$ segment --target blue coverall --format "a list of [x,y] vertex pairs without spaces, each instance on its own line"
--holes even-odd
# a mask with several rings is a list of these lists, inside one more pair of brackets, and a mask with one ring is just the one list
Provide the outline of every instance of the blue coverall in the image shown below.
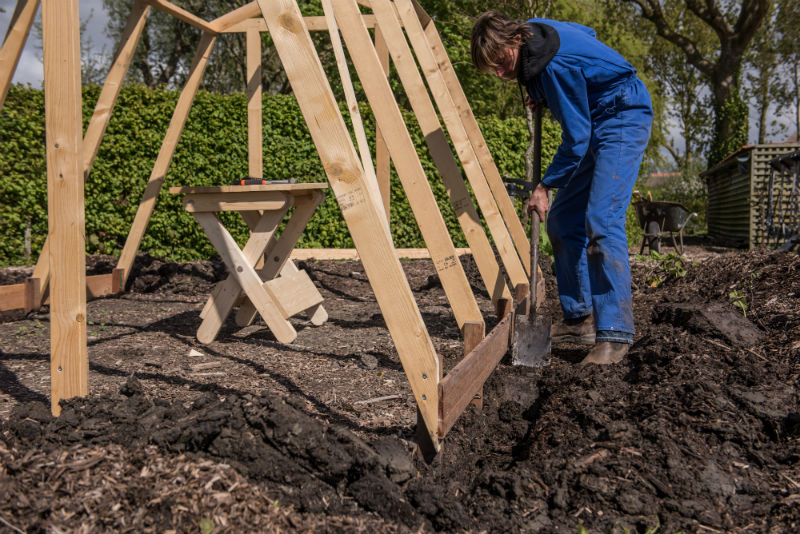
[[636,75],[636,70],[617,52],[597,40],[593,30],[577,24],[543,19],[529,20],[557,31],[555,53],[541,72],[522,81],[534,101],[544,101],[562,128],[562,142],[542,181],[546,186],[559,189],[547,218],[547,230],[553,247],[559,296],[565,319],[579,318],[594,313],[597,333],[595,342],[606,341],[632,343],[634,328],[627,240],[625,228],[626,212],[649,137],[652,120],[652,108],[648,91]]

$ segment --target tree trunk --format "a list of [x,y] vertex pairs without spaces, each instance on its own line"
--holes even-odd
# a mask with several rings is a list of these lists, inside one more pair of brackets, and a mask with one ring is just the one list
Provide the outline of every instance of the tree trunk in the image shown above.
[[747,143],[748,109],[740,94],[740,72],[738,66],[730,65],[726,62],[721,61],[715,69],[714,78],[712,82],[714,114],[715,118],[711,144],[709,151],[709,169],[717,163]]

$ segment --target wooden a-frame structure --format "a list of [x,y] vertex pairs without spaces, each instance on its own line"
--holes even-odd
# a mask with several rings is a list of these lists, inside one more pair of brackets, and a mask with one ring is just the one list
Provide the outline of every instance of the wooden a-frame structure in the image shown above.
[[[86,298],[119,292],[125,284],[218,34],[244,31],[247,42],[249,174],[262,177],[260,56],[260,32],[270,33],[395,344],[418,405],[422,440],[431,452],[439,449],[441,440],[470,402],[479,403],[482,385],[509,347],[513,322],[512,289],[517,296],[516,309],[526,311],[531,248],[431,18],[414,0],[322,0],[325,17],[303,17],[295,0],[256,0],[209,23],[166,0],[136,0],[86,133],[82,136],[78,0],[19,0],[0,53],[0,109],[38,6],[42,3],[49,233],[33,275],[24,284],[0,287],[0,299],[27,310],[37,309],[49,295],[51,319],[51,407],[57,416],[61,399],[88,394],[88,359],[86,339]],[[188,79],[182,90],[116,269],[111,275],[85,276],[84,177],[89,172],[151,8],[161,10],[203,31]],[[464,359],[445,375],[392,244],[388,226],[390,160],[394,164],[464,339]],[[487,335],[482,317],[387,79],[390,58],[394,63],[500,321]],[[323,30],[330,33],[359,149],[353,143],[308,32]],[[345,44],[379,127],[374,168],[345,61]],[[497,261],[459,168],[459,160],[493,238],[502,264]],[[242,305],[237,321],[250,321],[254,311]],[[359,4],[372,12],[362,14]]]

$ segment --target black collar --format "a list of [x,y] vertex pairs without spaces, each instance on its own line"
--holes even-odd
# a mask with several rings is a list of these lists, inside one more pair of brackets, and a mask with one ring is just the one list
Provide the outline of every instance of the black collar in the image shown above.
[[542,23],[532,22],[528,24],[534,34],[522,44],[520,51],[520,66],[518,76],[519,83],[525,86],[535,77],[541,73],[556,54],[560,47],[560,38],[557,31],[553,27]]

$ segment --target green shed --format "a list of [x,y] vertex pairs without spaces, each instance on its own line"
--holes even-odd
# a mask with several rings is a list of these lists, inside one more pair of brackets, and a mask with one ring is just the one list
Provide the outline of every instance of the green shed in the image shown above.
[[800,149],[800,143],[787,143],[765,144],[744,146],[710,169],[700,174],[706,183],[708,195],[707,223],[709,236],[732,246],[752,248],[765,243],[764,221],[763,220],[770,170],[769,162],[774,158]]

